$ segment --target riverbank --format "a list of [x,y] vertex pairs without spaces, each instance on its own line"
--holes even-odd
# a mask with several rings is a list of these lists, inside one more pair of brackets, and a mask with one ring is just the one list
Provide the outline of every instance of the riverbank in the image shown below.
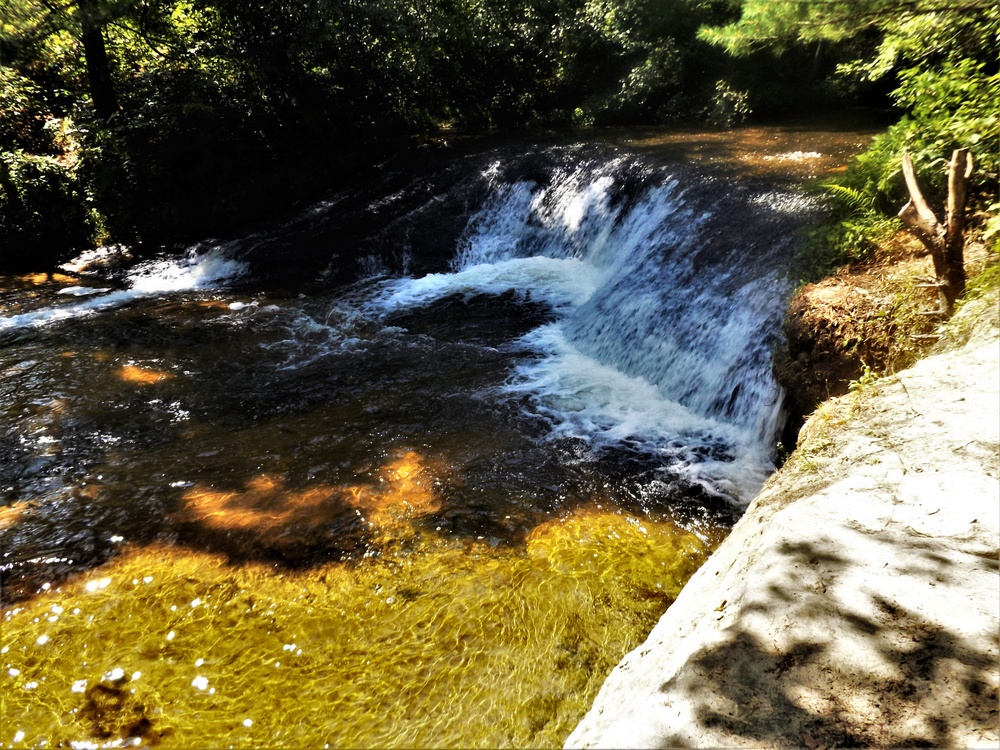
[[[790,302],[783,328],[788,345],[775,352],[774,374],[787,393],[785,405],[789,416],[782,442],[791,449],[805,418],[828,399],[848,393],[853,383],[867,377],[895,373],[910,366],[930,351],[937,338],[936,328],[943,318],[933,312],[939,307],[935,290],[922,281],[934,276],[933,264],[925,248],[911,235],[901,230],[878,246],[868,258],[845,265],[819,281],[803,286]],[[971,241],[965,249],[967,274],[974,279],[986,269],[991,255],[981,241]]]
[[932,354],[896,376],[863,379],[847,394],[828,401],[805,422],[795,453],[763,489],[726,541],[694,576],[642,646],[630,653],[610,675],[589,713],[566,742],[568,747],[679,747],[998,746],[998,647],[1000,580],[997,557],[1000,546],[998,427],[1000,304],[995,291],[967,306],[950,322]]

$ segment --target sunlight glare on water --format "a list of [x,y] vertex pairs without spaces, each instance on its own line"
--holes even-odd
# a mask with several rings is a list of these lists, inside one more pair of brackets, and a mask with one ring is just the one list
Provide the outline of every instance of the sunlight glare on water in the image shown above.
[[[2,638],[7,718],[25,730],[24,744],[75,742],[94,736],[163,741],[177,747],[288,745],[356,747],[544,747],[560,744],[621,654],[636,646],[711,547],[673,524],[588,508],[534,529],[524,551],[482,543],[460,544],[438,535],[400,529],[403,516],[418,517],[427,508],[399,508],[407,499],[372,500],[370,515],[392,532],[393,542],[379,560],[321,566],[302,573],[278,573],[263,566],[228,567],[220,557],[156,546],[128,553],[105,568],[101,577],[69,584],[5,616]],[[55,623],[39,623],[39,612],[50,611],[55,600],[66,614]],[[397,475],[398,489],[413,479],[398,462],[386,470]]]

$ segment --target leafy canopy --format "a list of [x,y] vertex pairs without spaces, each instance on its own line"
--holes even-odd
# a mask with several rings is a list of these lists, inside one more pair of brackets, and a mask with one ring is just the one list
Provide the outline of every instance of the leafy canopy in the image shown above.
[[[699,35],[710,43],[723,46],[733,55],[742,56],[760,48],[783,49],[795,44],[829,41],[835,42],[857,37],[873,29],[884,35],[879,46],[880,55],[907,56],[911,59],[926,58],[936,53],[963,54],[963,44],[956,50],[951,46],[956,28],[968,24],[975,25],[998,12],[993,0],[741,0],[739,19],[727,25],[703,28]],[[889,58],[880,58],[883,67]]]

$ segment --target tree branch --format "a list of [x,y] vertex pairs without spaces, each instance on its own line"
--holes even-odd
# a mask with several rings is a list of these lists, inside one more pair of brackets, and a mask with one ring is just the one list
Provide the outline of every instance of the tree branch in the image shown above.
[[945,227],[941,224],[924,199],[918,185],[911,157],[907,152],[903,156],[903,172],[910,198],[898,215],[906,226],[930,252],[933,261],[939,295],[941,310],[948,312],[952,310],[955,302],[965,289],[964,248],[964,215],[968,184],[973,168],[973,159],[968,149],[957,149],[953,153],[949,168]]
[[948,195],[946,209],[946,225],[944,245],[944,253],[948,274],[948,283],[954,290],[956,296],[964,292],[966,280],[964,265],[964,243],[965,209],[969,181],[974,167],[973,158],[968,149],[955,149],[949,166]]
[[911,199],[898,214],[905,224],[916,232],[918,236],[923,235],[931,242],[936,243],[943,239],[945,232],[933,211],[929,207],[920,190],[916,177],[910,153],[904,153],[902,161],[903,173],[907,188]]
[[961,234],[964,227],[964,210],[967,194],[968,183],[973,170],[973,158],[968,149],[956,149],[953,154],[949,167],[948,194],[946,213],[946,236],[950,238],[957,234]]

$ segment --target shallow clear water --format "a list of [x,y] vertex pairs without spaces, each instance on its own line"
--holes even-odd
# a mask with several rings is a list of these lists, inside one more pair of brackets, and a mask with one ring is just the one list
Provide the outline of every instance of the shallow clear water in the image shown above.
[[[477,146],[437,155],[434,168],[388,166],[353,192],[341,192],[288,221],[230,241],[208,241],[173,257],[80,275],[5,278],[0,285],[0,472],[3,596],[8,605],[4,668],[18,699],[3,720],[14,737],[55,701],[62,707],[50,727],[20,741],[171,736],[181,745],[209,736],[235,744],[289,741],[361,745],[553,744],[569,731],[608,668],[637,643],[768,475],[783,414],[769,363],[791,281],[786,272],[798,228],[817,208],[794,187],[804,168],[829,169],[858,136],[773,130],[736,134],[703,159],[697,141],[674,135],[613,136],[611,143],[511,149]],[[194,599],[223,587],[234,602],[256,585],[294,631],[296,587],[306,586],[314,606],[300,627],[357,617],[391,581],[411,611],[388,608],[392,632],[366,631],[360,643],[312,631],[313,661],[289,680],[301,682],[299,731],[260,719],[261,681],[285,696],[290,684],[261,674],[259,658],[226,651],[228,676],[243,675],[243,687],[193,721],[184,706],[195,673],[177,694],[165,684],[130,724],[122,685],[105,676],[130,658],[144,662],[136,671],[168,681],[160,651],[133,653],[133,617],[167,629],[163,603],[179,586]],[[50,607],[81,609],[104,579],[124,587],[89,620],[59,620],[59,644],[105,651],[85,669],[61,656],[38,660]],[[205,640],[259,642],[270,631],[258,615],[209,617],[182,656],[194,661]],[[601,635],[613,645],[572,666],[556,641],[539,640],[548,623],[560,623],[572,643]],[[446,721],[398,694],[427,683],[429,706],[454,701],[457,718]],[[356,677],[339,719],[321,711],[324,700]],[[442,668],[457,638],[470,648],[467,667]],[[237,707],[257,717],[237,730],[224,726]],[[374,729],[371,717],[390,708],[396,718]],[[93,641],[94,618],[106,618],[103,643]],[[547,692],[538,686],[558,671],[564,683]],[[95,684],[116,707],[96,709]],[[158,584],[132,585],[145,569]],[[403,677],[400,659],[425,677]],[[428,598],[436,579],[449,595]]]

